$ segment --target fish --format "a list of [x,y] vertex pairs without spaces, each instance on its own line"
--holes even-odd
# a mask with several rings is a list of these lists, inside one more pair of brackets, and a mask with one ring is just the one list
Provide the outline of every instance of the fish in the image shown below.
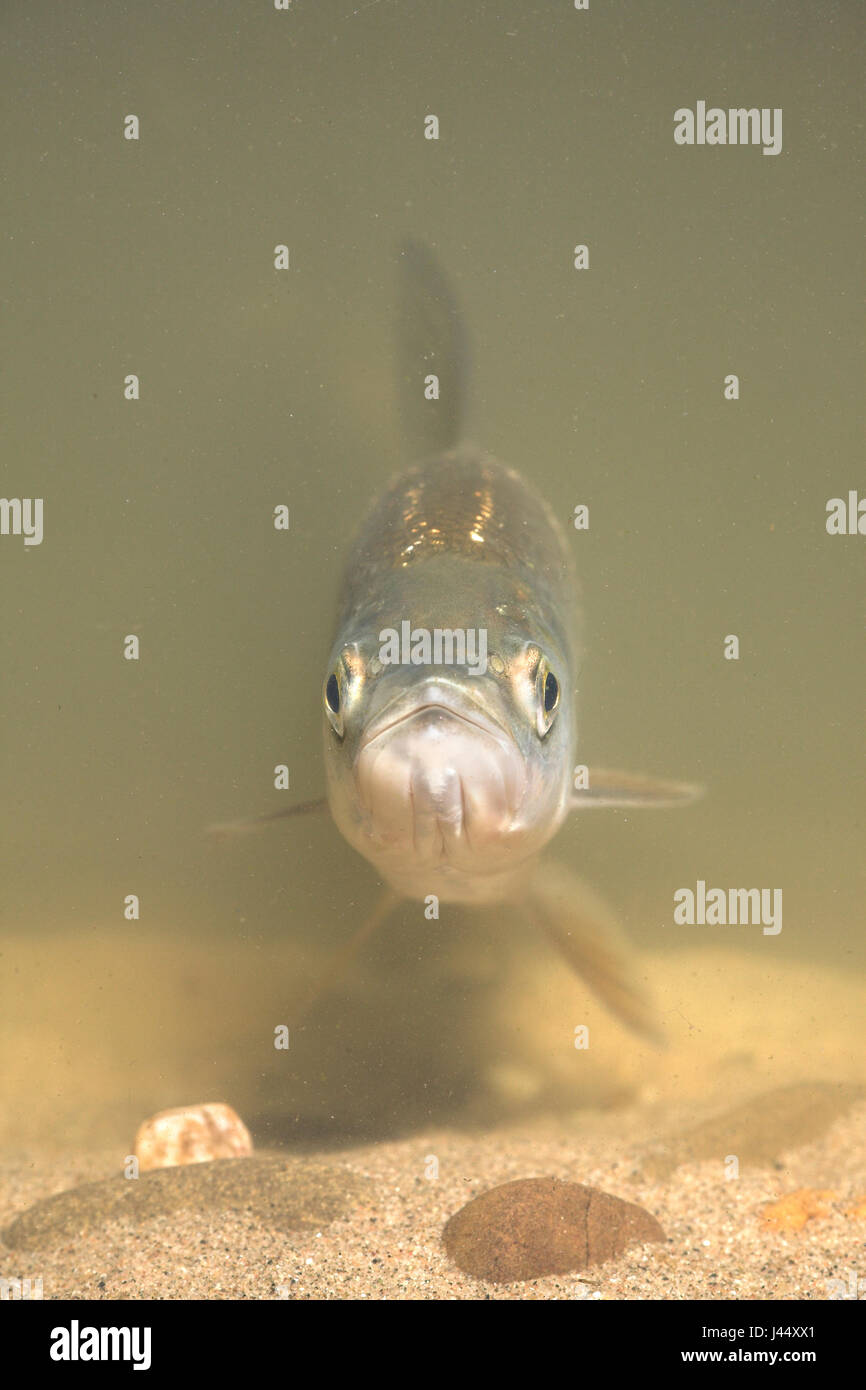
[[[572,812],[595,807],[673,806],[695,800],[699,787],[642,775],[595,770],[575,789],[577,750],[576,679],[584,624],[574,558],[561,525],[545,499],[516,471],[464,437],[469,356],[466,331],[456,298],[432,251],[424,243],[406,242],[400,250],[402,290],[398,350],[403,430],[420,441],[417,458],[375,498],[350,547],[340,590],[335,632],[321,687],[326,808],[346,842],[369,862],[385,885],[385,896],[357,936],[361,944],[399,901],[458,904],[485,910],[507,902],[543,931],[571,967],[629,1028],[660,1043],[662,1035],[630,947],[611,912],[570,868],[543,853]],[[260,818],[260,822],[324,808],[320,800]]]

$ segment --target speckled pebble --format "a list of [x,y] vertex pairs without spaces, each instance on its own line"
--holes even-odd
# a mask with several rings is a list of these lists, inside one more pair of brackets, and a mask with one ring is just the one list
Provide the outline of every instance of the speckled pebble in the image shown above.
[[524,1281],[577,1270],[609,1260],[633,1245],[667,1238],[657,1220],[642,1208],[594,1188],[550,1178],[534,1178],[505,1183],[472,1200],[446,1222],[443,1237],[446,1252],[459,1268],[474,1277],[497,1283]]
[[232,1107],[220,1101],[160,1111],[141,1124],[136,1135],[134,1149],[141,1171],[250,1155],[254,1149],[249,1131]]

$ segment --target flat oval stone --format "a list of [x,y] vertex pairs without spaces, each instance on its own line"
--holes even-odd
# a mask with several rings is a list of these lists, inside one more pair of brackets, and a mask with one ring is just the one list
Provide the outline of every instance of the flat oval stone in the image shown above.
[[289,1232],[324,1225],[344,1215],[372,1187],[371,1181],[342,1168],[295,1157],[266,1156],[218,1160],[185,1166],[156,1169],[134,1179],[120,1176],[70,1189],[43,1200],[21,1213],[0,1233],[5,1244],[14,1249],[48,1247],[100,1231],[107,1221],[126,1221],[130,1226],[181,1211],[194,1212],[203,1222],[219,1220],[220,1213],[243,1213],[249,1220],[271,1230]]
[[658,1180],[667,1179],[679,1164],[715,1160],[721,1165],[726,1155],[736,1155],[742,1164],[769,1167],[783,1153],[803,1146],[821,1138],[835,1121],[865,1095],[862,1085],[843,1083],[809,1082],[774,1089],[669,1138],[649,1151],[641,1162],[644,1172]]
[[500,1283],[517,1282],[579,1270],[617,1256],[633,1245],[666,1239],[658,1221],[641,1207],[591,1187],[552,1178],[519,1179],[498,1186],[474,1199],[447,1221],[442,1237],[448,1256],[466,1273],[483,1280]]

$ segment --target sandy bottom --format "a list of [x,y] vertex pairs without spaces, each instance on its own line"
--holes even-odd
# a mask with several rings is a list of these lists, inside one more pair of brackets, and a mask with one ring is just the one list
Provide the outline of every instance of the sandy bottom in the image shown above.
[[[269,1203],[246,1193],[213,1207],[204,1198],[130,1217],[100,1211],[100,1195],[88,1196],[86,1214],[23,1242],[0,1243],[0,1278],[41,1279],[44,1298],[247,1299],[823,1299],[866,1290],[866,1076],[862,1048],[863,980],[811,965],[719,948],[646,958],[645,969],[670,1035],[670,1047],[661,1053],[613,1026],[551,960],[510,959],[497,979],[479,977],[454,1014],[472,1026],[451,1030],[443,1001],[455,994],[453,966],[426,974],[430,1014],[411,992],[388,1014],[393,980],[378,989],[362,975],[344,987],[279,1055],[271,1040],[286,1011],[280,981],[298,972],[289,952],[266,965],[248,950],[204,956],[194,945],[116,943],[111,932],[78,938],[22,939],[4,947],[2,1126],[0,1133],[0,1230],[42,1198],[120,1175],[139,1120],[166,1106],[224,1099],[250,1124],[259,1153],[291,1155],[300,1189],[314,1190],[325,1167],[328,1194],[345,1192],[342,1204],[316,1207],[292,1230]],[[666,1243],[635,1248],[606,1265],[506,1286],[463,1275],[442,1251],[442,1226],[465,1202],[501,1182],[549,1175],[593,1186],[645,1207],[662,1224]],[[590,1049],[574,1049],[574,1029],[588,1025]],[[766,1220],[767,1206],[788,1198],[775,1225]]]

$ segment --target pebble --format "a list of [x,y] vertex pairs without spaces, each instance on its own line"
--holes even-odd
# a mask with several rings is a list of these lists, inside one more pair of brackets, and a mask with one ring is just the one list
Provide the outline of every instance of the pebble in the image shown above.
[[216,1102],[163,1110],[142,1123],[136,1134],[134,1152],[142,1171],[250,1155],[253,1151],[252,1139],[244,1123],[233,1109],[225,1103]]
[[531,1280],[553,1274],[563,1274],[603,1262],[618,1255],[632,1245],[667,1239],[658,1221],[643,1208],[594,1188],[553,1178],[518,1179],[496,1187],[469,1202],[447,1221],[442,1237],[447,1255],[466,1273],[489,1282],[506,1283]]
[[666,1180],[680,1164],[714,1160],[721,1164],[728,1155],[736,1156],[740,1163],[769,1168],[783,1153],[820,1139],[835,1121],[866,1093],[860,1084],[800,1083],[766,1092],[745,1103],[672,1136],[643,1157],[641,1165],[646,1175],[657,1180]]
[[828,1217],[831,1213],[823,1203],[833,1200],[836,1195],[833,1191],[825,1190],[799,1189],[764,1207],[762,1216],[765,1228],[781,1231],[797,1231],[802,1229],[809,1220]]
[[263,1228],[284,1232],[322,1227],[346,1213],[373,1185],[367,1180],[339,1166],[280,1156],[257,1156],[155,1170],[136,1178],[118,1177],[73,1188],[39,1202],[22,1212],[0,1235],[9,1248],[49,1248],[71,1239],[80,1239],[102,1229],[108,1221],[123,1220],[132,1225],[184,1211],[192,1212],[205,1224],[222,1213],[241,1213]]

